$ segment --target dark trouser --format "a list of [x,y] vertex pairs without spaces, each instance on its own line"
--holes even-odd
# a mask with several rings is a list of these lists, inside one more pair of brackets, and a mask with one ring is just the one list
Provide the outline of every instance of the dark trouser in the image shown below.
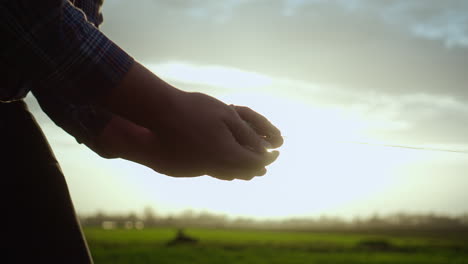
[[92,263],[91,257],[77,219],[64,177],[47,141],[32,115],[28,111],[24,101],[10,103],[0,103],[0,175],[1,191],[0,204],[2,204],[0,226],[1,243],[0,263]]

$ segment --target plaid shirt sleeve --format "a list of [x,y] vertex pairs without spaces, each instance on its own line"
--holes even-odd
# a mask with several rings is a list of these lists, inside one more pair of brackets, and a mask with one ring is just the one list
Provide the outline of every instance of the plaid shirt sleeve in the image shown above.
[[28,91],[32,90],[45,112],[51,117],[53,121],[75,137],[80,142],[91,144],[110,118],[110,114],[93,106],[95,101],[107,94],[109,90],[116,86],[133,63],[133,59],[99,31],[97,27],[102,21],[102,17],[99,11],[102,0],[77,0],[73,1],[57,0],[29,1],[25,0],[5,0],[0,3],[0,35],[4,38],[0,43],[0,69],[6,76],[6,86],[0,89],[0,100],[5,101],[23,98]]

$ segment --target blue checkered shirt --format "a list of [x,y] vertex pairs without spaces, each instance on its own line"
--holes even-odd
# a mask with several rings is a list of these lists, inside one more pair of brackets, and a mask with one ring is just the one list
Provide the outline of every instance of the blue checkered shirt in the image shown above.
[[109,93],[119,82],[133,63],[133,59],[96,28],[103,22],[100,10],[103,0],[0,0],[0,55],[0,73],[2,77],[0,88],[0,102],[7,102],[23,99],[29,91],[33,93],[42,108],[54,122],[76,138],[78,142],[91,145],[110,119],[111,114],[95,106],[95,102]]

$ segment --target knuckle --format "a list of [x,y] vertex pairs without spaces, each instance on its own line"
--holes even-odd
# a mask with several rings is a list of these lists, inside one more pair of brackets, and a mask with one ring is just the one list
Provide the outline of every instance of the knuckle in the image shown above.
[[240,111],[246,111],[251,110],[249,107],[245,106],[236,106],[236,110],[237,109]]
[[226,114],[228,118],[232,118],[238,116],[238,114],[236,110],[237,109],[235,109],[231,107],[226,107],[225,110],[225,114]]
[[197,98],[204,97],[205,95],[203,93],[199,92],[190,92],[190,94],[192,97]]
[[253,111],[250,107],[244,106],[242,106],[241,109],[245,112],[253,112]]

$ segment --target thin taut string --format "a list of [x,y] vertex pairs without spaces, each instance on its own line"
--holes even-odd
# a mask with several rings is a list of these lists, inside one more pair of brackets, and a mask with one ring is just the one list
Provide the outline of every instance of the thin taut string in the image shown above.
[[417,150],[426,151],[445,152],[457,153],[464,154],[468,154],[468,151],[462,150],[443,149],[439,148],[422,147],[408,146],[402,145],[384,144],[380,144],[363,142],[347,141],[342,142],[345,143],[356,144],[367,145],[371,145],[384,147],[395,148],[399,148]]
[[[462,154],[468,154],[468,150],[462,150],[444,149],[440,148],[422,147],[409,146],[405,145],[385,144],[371,143],[367,142],[351,141],[334,141],[339,143],[354,144],[365,145],[378,146],[392,148],[398,148],[415,150],[424,151],[442,152],[446,152]],[[283,136],[283,138],[287,138],[287,136]]]

